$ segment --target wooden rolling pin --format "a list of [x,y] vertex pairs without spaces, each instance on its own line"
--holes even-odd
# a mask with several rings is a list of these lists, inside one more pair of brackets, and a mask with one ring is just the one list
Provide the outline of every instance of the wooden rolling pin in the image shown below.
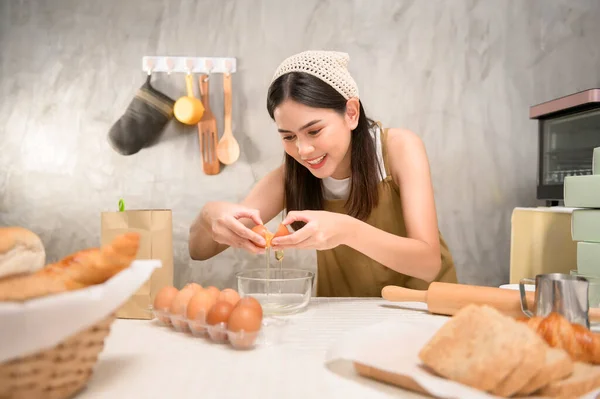
[[[383,288],[381,294],[384,299],[397,302],[421,302],[427,304],[428,311],[434,314],[447,315],[451,316],[455,314],[463,307],[470,304],[488,305],[507,315],[515,318],[526,317],[522,311],[519,291],[492,287],[436,282],[432,282],[427,291],[409,289],[391,285]],[[590,321],[600,321],[600,308],[590,308],[588,315]],[[535,292],[525,292],[529,309],[535,309]]]

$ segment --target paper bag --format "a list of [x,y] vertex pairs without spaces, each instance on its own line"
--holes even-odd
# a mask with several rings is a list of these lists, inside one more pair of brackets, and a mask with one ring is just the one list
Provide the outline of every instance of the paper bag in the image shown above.
[[111,242],[115,236],[128,232],[136,232],[141,235],[140,246],[137,257],[138,260],[153,259],[159,260],[163,263],[161,268],[155,270],[146,282],[117,312],[117,318],[136,319],[153,319],[151,309],[157,292],[166,285],[173,285],[173,270],[172,215],[171,210],[123,210],[116,212],[101,212],[101,241],[103,245]]

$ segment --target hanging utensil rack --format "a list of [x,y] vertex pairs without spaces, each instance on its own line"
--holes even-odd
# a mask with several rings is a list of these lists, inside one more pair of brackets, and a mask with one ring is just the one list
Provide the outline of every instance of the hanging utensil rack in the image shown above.
[[199,57],[177,56],[144,56],[142,59],[142,69],[149,74],[157,72],[164,72],[168,74],[175,73],[199,73],[203,74],[218,73],[236,73],[236,58],[228,57]]

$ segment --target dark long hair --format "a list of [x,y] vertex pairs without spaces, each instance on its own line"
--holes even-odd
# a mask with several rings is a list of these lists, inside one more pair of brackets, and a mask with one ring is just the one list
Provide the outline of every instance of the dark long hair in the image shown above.
[[[360,103],[360,111],[358,125],[351,133],[351,186],[349,196],[346,202],[346,206],[349,215],[362,220],[366,219],[378,202],[378,165],[375,144],[370,133],[370,128],[376,123],[366,116],[362,103]],[[300,72],[291,72],[280,77],[273,82],[269,89],[267,99],[267,108],[270,116],[273,120],[275,108],[285,100],[289,99],[310,107],[331,109],[345,116],[347,100],[332,87],[318,78],[312,75]],[[313,175],[307,168],[300,164],[292,157],[285,153],[285,208],[287,212],[298,210],[322,210],[324,200],[321,180]],[[296,223],[291,226],[295,229],[301,228],[302,223]]]

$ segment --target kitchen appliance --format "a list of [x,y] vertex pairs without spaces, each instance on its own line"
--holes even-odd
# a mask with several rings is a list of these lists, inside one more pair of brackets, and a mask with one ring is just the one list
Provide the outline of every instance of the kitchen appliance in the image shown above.
[[600,88],[595,88],[576,93],[530,107],[530,119],[539,120],[538,147],[537,199],[544,200],[550,205],[557,205],[563,200],[564,178],[568,176],[587,175],[592,174],[592,163],[593,149],[600,146]]

